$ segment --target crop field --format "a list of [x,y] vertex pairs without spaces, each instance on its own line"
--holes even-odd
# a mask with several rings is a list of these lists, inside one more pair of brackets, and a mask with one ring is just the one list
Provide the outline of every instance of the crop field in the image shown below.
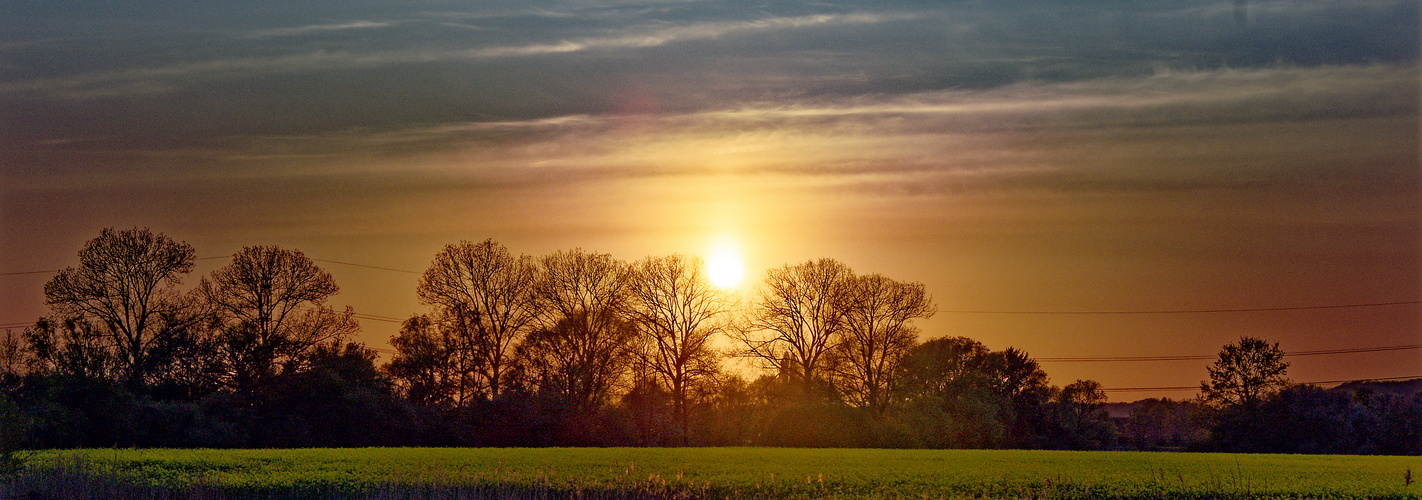
[[1422,498],[1422,486],[1411,478],[1422,471],[1422,457],[1259,455],[1098,452],[730,448],[634,449],[475,449],[389,448],[383,449],[219,450],[86,450],[42,453],[30,458],[26,472],[0,479],[0,498],[738,498],[752,499],[835,498],[843,499],[996,498]]

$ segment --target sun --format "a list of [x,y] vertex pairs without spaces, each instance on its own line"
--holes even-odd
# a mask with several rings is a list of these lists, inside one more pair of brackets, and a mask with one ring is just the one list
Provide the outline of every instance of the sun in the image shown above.
[[715,286],[725,289],[735,288],[741,284],[745,274],[745,264],[739,248],[730,240],[721,240],[714,244],[709,250],[705,260],[708,278]]

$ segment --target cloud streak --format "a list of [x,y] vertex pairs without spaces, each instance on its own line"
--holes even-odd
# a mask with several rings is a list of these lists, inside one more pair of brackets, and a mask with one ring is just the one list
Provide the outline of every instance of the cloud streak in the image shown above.
[[390,27],[394,23],[367,21],[362,20],[343,23],[327,24],[318,24],[287,28],[279,28],[259,31],[249,34],[248,38],[269,38],[298,36],[316,33],[324,33],[336,31],[353,30],[374,29]]
[[[241,165],[242,169],[205,169],[189,174],[141,169],[72,179],[65,184],[180,182],[185,178],[392,175],[528,186],[550,181],[561,184],[655,177],[693,177],[730,174],[766,179],[825,179],[821,185],[923,193],[1007,189],[1028,185],[1068,185],[1063,176],[1084,175],[1100,186],[1220,185],[1220,178],[1183,176],[1164,170],[1147,174],[1115,172],[1078,163],[1079,149],[1068,144],[1034,142],[1033,137],[1119,135],[1123,144],[1140,129],[1186,131],[1203,127],[1232,127],[1251,134],[1280,122],[1338,123],[1362,119],[1404,119],[1417,114],[1417,65],[1384,65],[1171,72],[1136,78],[1113,78],[1065,83],[1025,83],[981,91],[951,91],[762,103],[723,109],[636,116],[582,114],[525,120],[454,122],[379,130],[359,128],[315,134],[235,137],[188,149],[109,153]],[[38,177],[16,176],[17,187],[56,182],[51,172]],[[1208,172],[1216,166],[1199,165],[1195,172]]]
[[[357,52],[321,50],[307,53],[270,57],[252,57],[225,59],[22,81],[0,82],[0,94],[38,94],[69,99],[86,99],[172,91],[196,84],[193,80],[243,78],[281,73],[304,73],[344,69],[495,59],[532,57],[602,50],[644,49],[682,42],[709,40],[731,35],[742,35],[809,28],[883,23],[913,18],[908,14],[885,14],[857,13],[844,15],[828,14],[793,17],[776,17],[730,22],[707,22],[668,26],[648,26],[625,30],[612,36],[581,37],[549,43],[534,43],[518,45],[499,45],[453,50],[408,50]],[[393,23],[363,21],[343,24],[316,25],[260,32],[261,36],[289,36],[319,32],[388,27]]]

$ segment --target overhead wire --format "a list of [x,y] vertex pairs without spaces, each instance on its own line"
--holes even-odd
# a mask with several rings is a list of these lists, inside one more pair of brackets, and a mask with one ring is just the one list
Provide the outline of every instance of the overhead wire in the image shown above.
[[940,310],[941,313],[966,314],[1038,315],[1139,315],[1162,314],[1195,314],[1218,313],[1264,312],[1333,309],[1375,307],[1422,304],[1422,300],[1325,305],[1293,306],[1242,308],[1198,309],[1093,311],[1087,310],[1076,311],[992,310]]
[[[1140,362],[1163,361],[1192,361],[1216,359],[1217,356],[1187,355],[1180,355],[1176,356],[1132,356],[1110,357],[1053,357],[1035,358],[1040,362]],[[1404,345],[1382,346],[1359,348],[1316,350],[1289,352],[1285,353],[1285,357],[1379,352],[1422,349],[1422,344],[1408,344]]]
[[424,273],[415,271],[369,265],[330,260],[312,258],[313,261],[337,264],[356,267],[388,271],[419,275]]
[[[1311,385],[1332,384],[1337,383],[1360,382],[1393,381],[1419,379],[1422,375],[1387,377],[1358,379],[1336,380],[1301,382],[1296,384]],[[1166,386],[1164,387],[1137,387],[1115,388],[1107,388],[1101,389],[1105,392],[1144,392],[1198,390],[1200,386]]]

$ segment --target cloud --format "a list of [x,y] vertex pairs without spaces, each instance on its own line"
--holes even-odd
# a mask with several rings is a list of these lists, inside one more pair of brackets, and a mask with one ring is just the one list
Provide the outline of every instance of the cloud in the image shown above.
[[474,49],[463,53],[472,58],[527,56],[606,49],[643,48],[655,47],[678,42],[713,39],[735,34],[763,32],[821,26],[840,26],[860,24],[874,24],[897,20],[912,19],[912,15],[900,14],[891,15],[862,13],[845,15],[817,15],[785,18],[781,17],[729,22],[712,22],[662,28],[633,30],[616,36],[587,38],[576,40],[567,40],[554,44],[542,44]]
[[347,30],[383,28],[390,27],[394,23],[386,22],[360,21],[353,21],[344,23],[330,24],[318,24],[286,28],[279,28],[259,31],[249,34],[249,38],[264,38],[297,36],[318,33]]
[[[623,30],[612,36],[580,37],[553,42],[490,46],[450,50],[392,50],[361,52],[325,50],[279,56],[231,58],[116,71],[96,72],[72,76],[5,82],[0,82],[0,94],[40,94],[72,99],[85,99],[165,92],[195,85],[193,80],[244,77],[288,73],[309,73],[342,69],[527,57],[600,50],[643,49],[681,42],[714,39],[729,35],[791,30],[813,27],[882,23],[911,18],[911,15],[858,13],[841,15],[828,14],[793,17],[774,17],[732,22],[705,22],[666,26],[652,25]],[[263,36],[287,36],[318,32],[387,27],[393,23],[362,21],[345,24],[317,25],[265,31]]]
[[[181,182],[185,178],[377,175],[507,185],[599,183],[625,179],[735,175],[793,183],[814,179],[813,184],[917,194],[983,192],[1024,187],[1186,189],[1190,186],[1222,186],[1278,175],[1288,178],[1318,161],[1301,162],[1296,168],[1276,163],[1202,164],[1150,158],[1141,147],[1199,148],[1199,154],[1233,158],[1252,154],[1285,157],[1324,145],[1317,137],[1304,144],[1274,130],[1282,123],[1345,124],[1363,135],[1365,123],[1404,123],[1417,115],[1417,65],[1383,65],[1162,72],[1150,76],[1061,83],[1023,83],[987,90],[774,101],[729,108],[638,116],[580,114],[523,120],[465,121],[383,129],[357,128],[312,134],[231,137],[211,142],[206,147],[137,153],[169,163],[224,164],[188,172],[141,169],[104,174],[94,182]],[[1377,143],[1381,163],[1357,171],[1358,178],[1394,179],[1398,174],[1392,160],[1401,145]],[[1197,137],[1201,130],[1233,130],[1242,138]],[[1352,165],[1359,152],[1339,151],[1336,165]],[[1154,134],[1194,141],[1170,147]],[[31,181],[54,182],[53,173]],[[1260,143],[1237,142],[1256,134]],[[1167,163],[1194,173],[1171,172]],[[1380,138],[1397,136],[1376,130]]]

